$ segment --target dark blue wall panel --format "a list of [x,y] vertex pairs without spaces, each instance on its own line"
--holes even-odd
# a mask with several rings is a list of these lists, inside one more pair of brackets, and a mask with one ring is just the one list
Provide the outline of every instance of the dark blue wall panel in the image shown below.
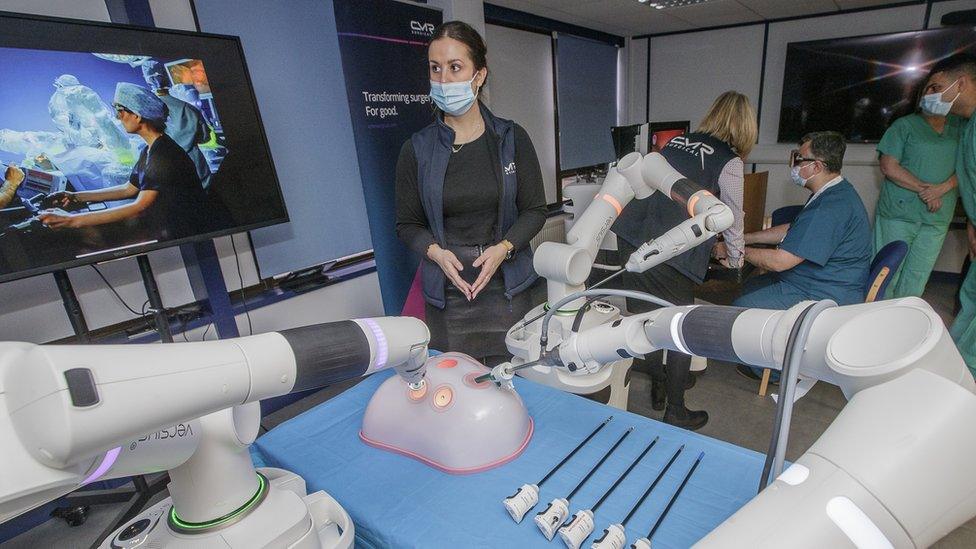
[[287,2],[270,2],[258,0],[194,0],[202,31],[240,36],[291,222],[251,232],[261,277],[267,277],[371,249],[369,227],[342,71],[332,0],[291,0]]
[[617,48],[611,45],[560,33],[557,40],[557,80],[560,168],[565,170],[609,162],[615,159],[610,132],[610,128],[616,125],[617,85]]

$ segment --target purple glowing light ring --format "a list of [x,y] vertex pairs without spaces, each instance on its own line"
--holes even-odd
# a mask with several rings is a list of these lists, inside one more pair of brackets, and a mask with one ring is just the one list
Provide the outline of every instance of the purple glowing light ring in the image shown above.
[[388,358],[388,341],[380,326],[372,319],[363,319],[363,321],[370,329],[376,339],[377,345],[376,370],[385,369]]
[[97,480],[109,470],[113,466],[121,452],[122,448],[120,446],[107,451],[100,464],[92,474],[81,483],[81,487]]

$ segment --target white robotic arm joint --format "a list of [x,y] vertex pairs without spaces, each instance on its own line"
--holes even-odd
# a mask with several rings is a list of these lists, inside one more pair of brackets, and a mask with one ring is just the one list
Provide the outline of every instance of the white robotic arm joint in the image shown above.
[[666,163],[663,157],[653,154],[646,157],[643,173],[645,180],[651,181],[674,202],[687,208],[689,219],[642,245],[630,256],[624,268],[631,272],[643,272],[683,253],[689,249],[702,244],[731,227],[734,222],[734,214],[729,207],[710,192],[694,182],[683,177]]
[[657,190],[688,209],[690,219],[640,247],[629,259],[626,268],[633,272],[642,272],[704,242],[730,227],[735,219],[731,209],[698,184],[686,178],[672,167],[662,155],[654,152],[642,157],[637,153],[631,153],[621,159],[608,173],[597,195],[567,234],[566,243],[545,242],[535,251],[534,264],[535,270],[549,281],[549,302],[553,303],[564,296],[579,290],[589,275],[601,243],[613,224],[632,200],[647,198]]
[[609,324],[603,324],[567,338],[556,350],[550,352],[549,361],[557,365],[565,367],[572,372],[583,371],[594,374],[607,364],[622,359],[640,357],[655,350],[645,336],[645,324],[657,315],[657,310],[619,319]]
[[10,453],[9,482],[0,482],[0,522],[97,478],[115,478],[124,466],[126,475],[148,473],[178,467],[192,455],[198,437],[171,437],[167,439],[187,438],[187,452],[175,452],[171,443],[162,460],[129,455],[144,452],[138,437],[230,408],[366,375],[391,367],[414,389],[423,387],[429,333],[423,321],[408,317],[380,317],[327,323],[222,341],[156,345],[86,345],[42,346],[19,343],[0,343],[0,438]]

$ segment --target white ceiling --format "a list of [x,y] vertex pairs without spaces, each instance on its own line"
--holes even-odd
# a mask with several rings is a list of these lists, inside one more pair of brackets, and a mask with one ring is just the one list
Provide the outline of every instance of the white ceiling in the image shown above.
[[767,19],[826,13],[838,10],[890,4],[892,0],[712,0],[702,4],[659,10],[639,3],[635,0],[488,0],[493,4],[592,29],[623,36],[629,36],[676,31],[740,23],[757,22]]

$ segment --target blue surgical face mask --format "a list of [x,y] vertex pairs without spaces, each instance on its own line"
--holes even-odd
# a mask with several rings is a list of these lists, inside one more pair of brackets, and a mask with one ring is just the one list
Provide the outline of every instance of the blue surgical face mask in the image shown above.
[[943,91],[925,95],[922,98],[919,106],[924,113],[937,116],[947,116],[951,110],[951,107],[961,94],[961,91],[958,91],[952,101],[947,102],[942,99],[944,93],[957,84],[959,80],[958,79]]
[[470,81],[452,82],[443,83],[434,81],[430,81],[431,87],[430,95],[435,105],[442,111],[451,116],[460,116],[466,113],[475,102],[476,96],[472,87],[473,82],[477,74]]
[[800,174],[800,166],[794,166],[791,170],[791,181],[795,184],[801,187],[805,187],[806,183],[809,179],[804,179]]

